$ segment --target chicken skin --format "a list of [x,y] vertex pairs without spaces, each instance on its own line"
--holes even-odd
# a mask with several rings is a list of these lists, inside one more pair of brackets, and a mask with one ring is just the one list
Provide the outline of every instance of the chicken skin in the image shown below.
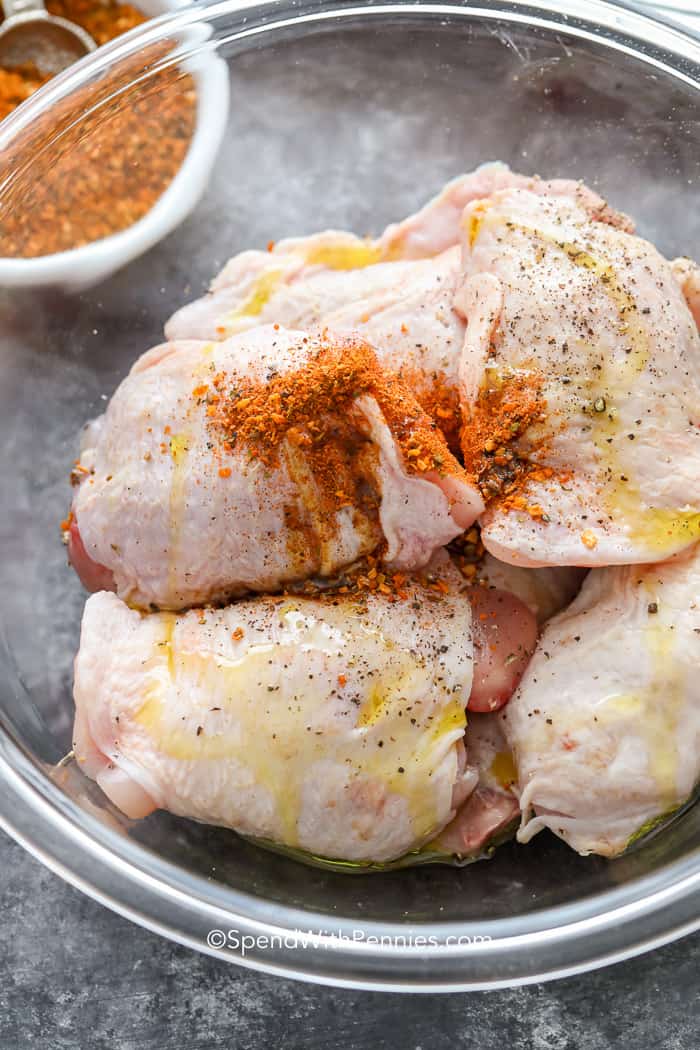
[[610,224],[592,221],[587,211],[571,198],[538,196],[523,188],[500,192],[466,207],[462,222],[464,282],[459,306],[469,318],[461,382],[467,409],[463,435],[466,466],[477,475],[489,506],[482,520],[482,539],[487,549],[500,560],[526,566],[559,565],[596,566],[660,561],[692,545],[700,535],[700,336],[672,267],[648,242]]
[[207,295],[179,309],[166,324],[167,339],[225,339],[235,333],[260,324],[277,322],[289,327],[309,328],[335,311],[377,294],[398,293],[404,281],[425,268],[410,265],[435,259],[460,244],[460,221],[466,205],[508,188],[521,187],[542,195],[570,197],[578,201],[592,218],[631,229],[630,219],[610,209],[602,199],[582,183],[564,179],[545,180],[512,172],[504,163],[489,163],[448,183],[439,194],[413,215],[388,227],[378,239],[365,239],[344,231],[328,230],[310,236],[286,239],[270,246],[268,251],[248,250],[232,257],[214,280]]
[[700,267],[692,260],[685,257],[674,259],[671,265],[674,275],[680,284],[689,309],[697,325],[700,330]]
[[177,609],[223,599],[249,591],[275,591],[294,580],[333,575],[362,556],[380,551],[394,571],[416,568],[473,521],[484,505],[424,412],[392,377],[385,381],[370,347],[358,342],[326,342],[268,325],[221,343],[168,344],[141,357],[115,393],[103,417],[88,427],[79,468],[82,480],[73,501],[69,554],[88,589],[114,588],[121,597],[138,606]]
[[471,695],[474,665],[469,597],[462,576],[442,551],[433,559],[425,577],[409,577],[391,600],[379,592],[251,599],[224,608],[182,613],[139,613],[107,591],[91,596],[86,605],[75,671],[76,718],[74,744],[79,765],[127,815],[138,818],[158,808],[326,857],[358,861],[387,861],[423,845],[448,824],[477,783],[478,771],[464,752],[465,707]]
[[373,344],[383,364],[397,372],[444,431],[453,449],[458,447],[460,416],[458,382],[466,329],[457,294],[462,282],[459,220],[466,205],[509,186],[523,186],[538,194],[569,197],[578,201],[593,219],[628,226],[630,221],[608,208],[604,201],[584,185],[568,180],[544,180],[512,173],[506,166],[495,162],[452,181],[418,213],[390,227],[375,241],[364,240],[350,233],[331,231],[280,242],[268,251],[245,251],[231,259],[213,282],[209,294],[179,310],[165,325],[167,339],[223,339],[259,324],[277,322],[288,327],[328,329],[338,334],[359,334]]
[[514,754],[523,820],[518,836],[525,843],[546,826],[581,854],[616,855],[660,818],[678,808],[690,797],[700,776],[700,548],[661,564],[591,570],[575,603],[548,623],[520,686],[500,717]]
[[[260,324],[277,322],[288,327],[309,328],[336,310],[378,294],[400,293],[403,283],[426,269],[411,265],[435,258],[460,244],[459,220],[466,204],[512,184],[531,185],[535,180],[514,174],[503,164],[493,163],[452,181],[417,213],[388,227],[377,240],[365,239],[348,232],[331,230],[304,237],[286,239],[270,246],[270,251],[247,250],[233,257],[213,281],[208,295],[181,308],[165,325],[167,339],[224,339],[235,333]],[[576,186],[563,180],[555,185]]]
[[202,298],[182,308],[165,324],[167,342],[139,357],[100,417],[85,426],[66,531],[69,559],[89,591],[75,666],[74,751],[80,767],[129,818],[143,818],[159,808],[313,858],[362,865],[421,862],[442,853],[473,860],[513,832],[523,844],[547,827],[581,854],[617,855],[691,798],[700,778],[700,272],[690,259],[666,260],[617,212],[581,183],[521,176],[496,163],[454,180],[421,209],[374,239],[332,229],[234,255]]

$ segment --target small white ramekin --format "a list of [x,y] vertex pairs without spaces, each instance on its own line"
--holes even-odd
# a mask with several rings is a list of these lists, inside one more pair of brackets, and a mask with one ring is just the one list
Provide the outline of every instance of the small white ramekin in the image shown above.
[[[39,287],[54,286],[76,291],[95,285],[147,251],[182,223],[199,201],[205,189],[223,137],[228,116],[229,82],[227,64],[213,51],[202,50],[202,39],[189,40],[193,30],[203,30],[204,26],[190,26],[180,41],[177,52],[183,53],[182,68],[192,75],[196,85],[197,103],[195,130],[182,166],[165,191],[147,214],[127,229],[78,248],[35,258],[0,257],[0,288]],[[140,0],[139,7],[151,18],[188,6],[188,0]],[[7,148],[7,137],[1,132],[10,131],[16,122],[14,114],[0,124],[0,151]],[[42,95],[60,88],[62,77],[43,88]],[[107,46],[118,62],[120,38]],[[21,112],[33,105],[34,95],[16,114],[21,122]]]

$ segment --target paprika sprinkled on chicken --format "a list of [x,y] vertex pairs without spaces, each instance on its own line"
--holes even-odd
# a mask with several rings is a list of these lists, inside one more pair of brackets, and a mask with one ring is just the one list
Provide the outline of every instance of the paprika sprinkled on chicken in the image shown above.
[[[523,189],[512,189],[466,207],[463,219],[463,262],[466,281],[460,293],[462,310],[469,318],[463,374],[464,397],[474,405],[472,416],[478,423],[485,387],[536,391],[531,416],[516,417],[512,443],[494,441],[489,472],[480,461],[480,485],[490,504],[482,521],[482,540],[492,555],[517,565],[596,565],[653,562],[685,549],[700,538],[700,336],[672,266],[646,241],[612,225],[596,221],[572,198],[539,196]],[[514,488],[507,473],[513,460],[517,465]],[[469,412],[464,432],[469,435]]]
[[417,403],[394,377],[384,377],[370,348],[354,339],[332,343],[265,325],[223,343],[170,344],[151,351],[137,362],[101,418],[85,431],[80,480],[74,499],[69,553],[87,587],[104,586],[104,570],[112,572],[117,593],[139,606],[177,609],[255,591],[275,591],[296,580],[331,575],[365,555],[379,552],[394,572],[426,565],[434,551],[469,526],[483,509],[481,497]]
[[74,746],[80,766],[128,816],[138,818],[158,809],[229,828],[317,863],[382,866],[446,858],[476,859],[519,828],[522,843],[546,826],[580,852],[613,856],[689,799],[700,776],[694,668],[699,659],[700,403],[699,271],[689,258],[669,262],[633,232],[632,223],[580,183],[520,176],[496,164],[453,181],[420,211],[371,240],[332,230],[234,256],[204,298],[180,310],[165,326],[169,342],[142,355],[99,419],[86,426],[80,458],[73,464],[74,501],[62,527],[74,567],[94,594],[87,602],[76,665]]
[[362,239],[350,233],[330,230],[303,238],[288,239],[270,246],[270,251],[245,251],[230,260],[212,284],[210,294],[180,309],[165,325],[168,339],[225,339],[235,332],[274,321],[289,327],[329,329],[339,334],[359,334],[374,346],[382,364],[398,374],[444,432],[453,451],[458,450],[461,421],[459,392],[461,360],[465,337],[465,318],[456,295],[463,280],[459,248],[461,215],[466,205],[509,186],[526,187],[536,194],[566,196],[578,201],[594,221],[611,222],[629,229],[630,223],[588,188],[571,180],[544,180],[512,173],[504,164],[489,164],[454,180],[417,213],[389,227],[375,240]]

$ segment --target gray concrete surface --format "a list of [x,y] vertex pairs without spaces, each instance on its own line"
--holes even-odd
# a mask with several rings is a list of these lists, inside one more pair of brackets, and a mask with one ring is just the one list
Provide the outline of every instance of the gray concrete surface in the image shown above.
[[700,934],[645,956],[599,972],[544,985],[487,993],[441,996],[398,996],[321,988],[262,976],[189,952],[127,922],[70,888],[4,836],[0,835],[0,1050],[167,1050],[212,1050],[223,1046],[244,1050],[329,1050],[336,1047],[346,1050],[457,1050],[473,1046],[486,1050],[698,1050],[700,1028],[697,986],[700,973]]

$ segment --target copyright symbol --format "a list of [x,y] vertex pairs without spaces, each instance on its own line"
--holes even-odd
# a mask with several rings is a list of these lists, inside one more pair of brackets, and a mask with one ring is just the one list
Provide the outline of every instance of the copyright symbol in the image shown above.
[[217,949],[223,948],[226,944],[227,940],[226,935],[221,929],[213,929],[208,932],[206,942],[208,946]]

